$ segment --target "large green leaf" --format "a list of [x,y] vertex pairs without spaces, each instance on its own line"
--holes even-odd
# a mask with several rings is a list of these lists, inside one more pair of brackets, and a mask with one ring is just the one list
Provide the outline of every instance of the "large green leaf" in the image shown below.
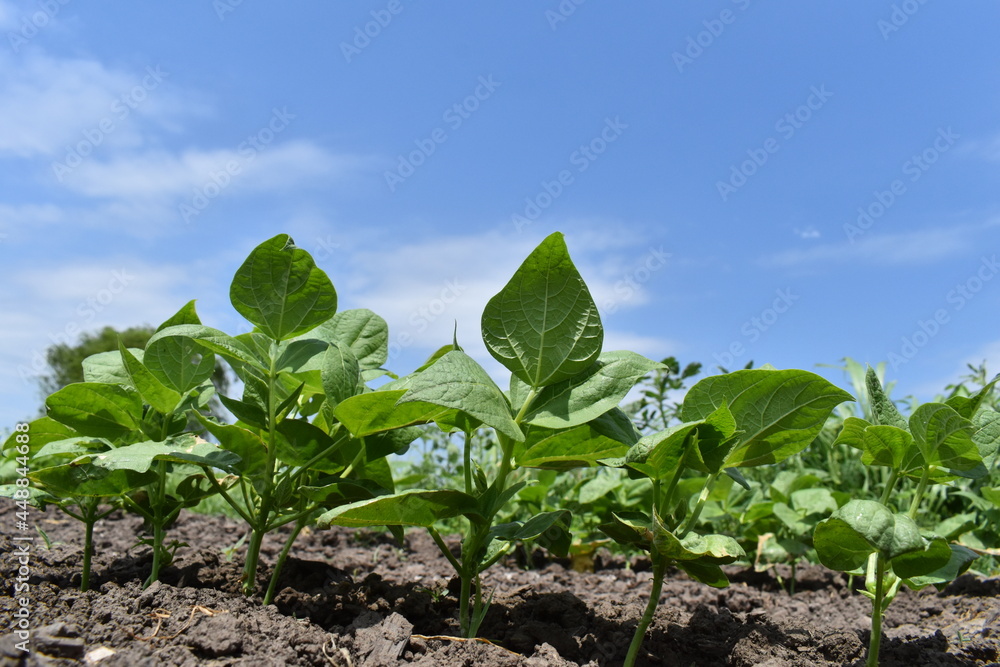
[[517,441],[524,441],[524,435],[514,420],[507,398],[482,367],[464,352],[454,350],[447,353],[431,366],[413,377],[409,390],[398,403],[420,402],[432,404],[461,411]]
[[820,431],[833,408],[840,403],[851,399],[850,395],[816,374],[800,370],[749,369],[707,378],[697,383],[685,396],[681,417],[685,422],[705,419],[722,405],[727,404],[740,434],[738,442],[727,458],[723,467],[746,467],[779,462],[807,447]]
[[990,410],[983,410],[976,414],[972,419],[975,431],[972,437],[978,448],[987,470],[993,470],[996,465],[1000,448],[1000,413]]
[[328,276],[316,266],[309,253],[295,246],[293,241],[287,234],[280,234],[256,247],[234,276],[230,291],[231,302],[237,311],[273,340],[284,340],[305,333],[333,316],[337,305],[337,294]]
[[[147,366],[161,381],[179,391],[186,391],[202,383],[211,376],[212,370],[204,358],[210,358],[214,369],[214,356],[203,354],[206,350],[237,362],[245,363],[265,373],[268,365],[261,354],[238,339],[213,328],[195,324],[181,324],[167,327],[156,332],[147,343],[144,359]],[[197,344],[201,350],[182,344],[185,340]]]
[[533,402],[523,421],[547,428],[568,428],[588,422],[618,406],[635,384],[653,370],[665,368],[663,365],[633,352],[625,351],[616,351],[603,353],[593,365],[574,377],[545,387]]
[[912,465],[919,466],[922,459],[915,445],[912,435],[906,430],[891,425],[869,425],[863,430],[862,443],[863,452],[862,459],[862,464],[889,467],[898,471],[911,469]]
[[455,410],[424,402],[398,402],[408,391],[407,390],[380,390],[356,395],[341,401],[334,412],[335,417],[357,438],[406,426],[429,423],[455,414]]
[[821,562],[829,568],[842,571],[856,570],[865,563],[869,555],[876,552],[893,566],[895,572],[905,578],[931,572],[946,564],[951,554],[941,552],[942,539],[928,540],[922,536],[915,522],[904,514],[896,514],[877,501],[853,499],[832,514],[830,518],[820,522],[814,532],[813,543]]
[[354,309],[337,313],[310,332],[308,336],[330,342],[338,342],[349,347],[356,357],[363,370],[373,370],[383,365],[388,360],[388,341],[389,335],[388,326],[383,318],[368,309]]
[[546,238],[525,260],[505,287],[488,302],[482,317],[482,334],[488,350],[502,364],[525,383],[537,389],[566,380],[586,370],[599,356],[603,340],[603,329],[594,299],[571,259],[562,234],[557,232]]
[[130,383],[139,393],[143,400],[159,412],[165,414],[171,414],[177,406],[181,398],[181,394],[160,382],[146,367],[142,362],[119,341],[119,350],[123,364],[130,379]]
[[[180,393],[184,393],[208,380],[214,371],[215,361],[215,354],[205,354],[205,350],[191,339],[177,336],[157,337],[155,342],[148,341],[144,357],[137,356],[156,378],[165,385]],[[157,333],[173,326],[184,325],[201,326],[201,321],[195,309],[194,301],[190,301],[157,328]]]
[[141,473],[150,470],[156,461],[204,465],[230,471],[239,461],[239,457],[234,453],[221,448],[217,445],[204,441],[198,442],[193,435],[186,434],[166,441],[145,441],[97,453],[88,454],[78,458],[76,463],[88,463],[110,470],[129,470]]
[[156,477],[152,472],[139,473],[128,469],[111,470],[89,463],[69,463],[50,467],[31,472],[28,477],[55,496],[67,498],[94,497],[115,497],[154,482]]
[[533,427],[527,432],[526,449],[517,458],[518,466],[561,470],[566,470],[578,467],[596,466],[599,460],[624,455],[628,450],[628,445],[603,435],[591,424],[584,424],[574,428],[556,430]]
[[357,394],[362,385],[361,370],[359,361],[351,349],[339,341],[333,341],[328,347],[322,358],[321,381],[327,401],[331,407],[335,408],[340,402]]
[[240,475],[251,478],[266,474],[266,470],[268,458],[266,447],[260,436],[249,430],[236,425],[219,424],[197,413],[197,418],[220,443],[223,448],[236,454],[239,458],[239,463],[234,466]]
[[[29,455],[33,456],[45,445],[52,442],[81,435],[71,428],[49,417],[42,417],[29,422],[27,430],[29,451]],[[5,455],[10,456],[10,450],[23,444],[18,442],[18,435],[25,435],[25,432],[19,432],[15,431],[8,436],[2,447],[2,451]]]
[[431,527],[438,521],[464,515],[479,516],[478,503],[473,496],[455,490],[409,490],[394,495],[382,496],[345,505],[326,512],[319,517],[317,523],[322,526],[338,525],[353,527],[390,525]]
[[[128,386],[132,384],[129,376],[124,366],[120,353],[115,351],[108,351],[91,355],[84,359],[82,363],[84,382],[116,383]],[[132,350],[141,361],[142,358],[142,350]]]
[[955,544],[949,544],[950,558],[946,564],[935,570],[921,575],[908,578],[905,583],[914,590],[927,585],[939,586],[955,580],[968,569],[979,556],[976,552],[966,547]]
[[110,440],[125,439],[139,430],[142,417],[142,399],[136,391],[117,384],[83,382],[67,385],[48,397],[46,401],[49,417],[73,429],[80,435],[106,438]]
[[982,458],[976,445],[972,438],[975,429],[972,423],[949,406],[938,403],[926,403],[917,408],[911,416],[909,422],[910,431],[927,464],[935,465],[957,471],[967,471],[982,466]]

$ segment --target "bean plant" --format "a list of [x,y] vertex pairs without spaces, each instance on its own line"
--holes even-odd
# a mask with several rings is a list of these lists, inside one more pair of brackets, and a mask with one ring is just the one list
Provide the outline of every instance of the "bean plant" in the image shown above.
[[903,583],[914,591],[929,585],[943,586],[967,570],[979,554],[966,546],[948,542],[933,525],[921,527],[921,509],[930,489],[939,486],[944,489],[958,479],[976,479],[989,474],[984,461],[995,460],[1000,439],[1000,414],[982,405],[992,387],[992,383],[974,396],[956,396],[943,403],[926,403],[916,408],[906,420],[886,394],[874,370],[869,368],[866,375],[867,397],[872,409],[873,421],[852,417],[846,420],[837,442],[860,451],[863,465],[888,469],[888,479],[878,500],[852,499],[815,527],[814,544],[821,562],[829,568],[865,576],[865,595],[871,599],[872,609],[867,665],[873,667],[878,664],[883,616]]
[[[482,317],[482,337],[491,355],[511,372],[509,391],[504,393],[481,366],[455,343],[414,373],[383,385],[379,390],[347,399],[338,406],[334,414],[358,439],[416,423],[435,423],[443,430],[464,433],[464,479],[461,488],[413,489],[335,508],[320,517],[320,524],[352,526],[396,525],[425,527],[454,568],[461,582],[459,622],[463,636],[475,636],[489,606],[479,576],[508,552],[515,543],[546,535],[551,550],[564,553],[569,545],[569,512],[563,509],[541,512],[524,520],[496,523],[504,508],[529,483],[524,468],[568,469],[596,465],[599,459],[622,454],[637,438],[634,427],[618,406],[636,382],[662,365],[632,352],[602,352],[603,328],[593,297],[571,259],[561,233],[547,237],[522,264],[504,288],[488,302]],[[497,465],[480,466],[473,450],[473,432],[484,427],[492,431],[501,451]],[[469,527],[455,556],[437,528],[442,521],[463,516]]]
[[[777,463],[809,446],[835,406],[852,397],[819,376],[805,371],[762,368],[737,371],[704,379],[693,386],[683,400],[680,415],[682,422],[644,437],[622,457],[605,459],[602,463],[628,469],[632,475],[650,480],[653,501],[645,511],[622,511],[601,528],[616,541],[648,552],[653,566],[653,590],[629,647],[625,665],[634,665],[659,601],[663,580],[669,567],[678,567],[694,579],[714,587],[726,587],[729,581],[721,566],[745,557],[744,549],[732,535],[697,533],[699,518],[718,480],[726,476],[749,488],[739,469]],[[686,472],[699,473],[697,487],[684,482]]]

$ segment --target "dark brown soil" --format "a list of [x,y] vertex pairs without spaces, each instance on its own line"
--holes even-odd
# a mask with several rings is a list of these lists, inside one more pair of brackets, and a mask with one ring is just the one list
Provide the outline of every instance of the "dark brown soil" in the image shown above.
[[[496,594],[480,634],[490,642],[457,640],[457,602],[451,568],[424,532],[411,531],[402,547],[380,534],[337,529],[303,533],[289,561],[276,603],[266,607],[241,595],[237,588],[242,550],[229,562],[221,550],[234,545],[244,532],[242,526],[225,518],[184,514],[169,536],[186,543],[157,585],[140,589],[151,562],[148,547],[134,547],[141,522],[116,512],[96,526],[92,591],[78,592],[82,527],[55,511],[35,512],[30,517],[55,543],[49,551],[36,536],[29,563],[31,654],[16,650],[14,634],[0,638],[0,665],[56,665],[99,664],[103,667],[150,665],[372,665],[601,666],[620,665],[651,587],[647,562],[599,557],[595,573],[580,574],[556,562],[541,561],[538,569],[521,570],[513,563],[491,569],[485,583]],[[788,596],[770,575],[732,569],[733,586],[717,591],[672,574],[666,582],[655,621],[647,633],[641,665],[821,666],[861,664],[867,639],[869,600],[850,589],[843,575],[812,567],[800,570],[796,595]],[[1000,581],[964,576],[943,592],[903,590],[887,612],[882,665],[997,665],[1000,655]],[[12,631],[18,605],[10,595],[19,565],[15,553],[13,504],[5,500],[0,507],[0,564],[5,584],[0,600],[5,633]],[[267,541],[263,561],[273,564],[282,536]],[[95,662],[100,650],[109,656]]]

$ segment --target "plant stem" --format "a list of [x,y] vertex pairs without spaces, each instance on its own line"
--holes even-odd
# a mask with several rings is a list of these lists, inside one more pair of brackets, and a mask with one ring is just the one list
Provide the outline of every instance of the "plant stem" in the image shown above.
[[657,554],[655,547],[652,553],[653,561],[653,587],[645,611],[638,624],[628,651],[623,667],[632,667],[635,663],[647,629],[651,623],[658,605],[667,564],[666,559]]
[[261,493],[260,502],[256,516],[256,521],[250,524],[253,530],[243,574],[243,593],[248,596],[254,593],[256,586],[256,574],[259,561],[259,554],[272,510],[271,506],[275,483],[274,479],[277,456],[276,447],[276,387],[278,344],[272,340],[270,352],[270,363],[267,378],[268,386],[267,409],[268,442],[267,449],[268,459],[265,471],[265,485]]
[[464,468],[465,490],[466,493],[471,495],[473,491],[473,486],[471,466],[471,454],[472,436],[471,431],[465,431],[464,454]]
[[908,514],[909,518],[915,520],[917,516],[918,509],[922,498],[928,485],[930,473],[930,466],[925,466],[922,476],[917,489],[913,497]]
[[871,632],[866,667],[878,667],[878,659],[880,647],[882,620],[882,603],[884,595],[885,561],[879,554],[876,558],[876,588],[872,605]]
[[690,516],[678,536],[683,537],[695,527],[698,519],[709,496],[716,480],[720,473],[716,472],[711,474],[708,478],[700,494],[696,505]]
[[308,522],[308,515],[299,518],[296,522],[277,559],[268,588],[264,597],[263,604],[268,605],[272,603],[281,571],[293,544]]

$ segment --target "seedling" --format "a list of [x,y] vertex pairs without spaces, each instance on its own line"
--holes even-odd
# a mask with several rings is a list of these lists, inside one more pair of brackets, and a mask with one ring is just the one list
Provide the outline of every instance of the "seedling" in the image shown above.
[[[889,468],[889,477],[879,501],[853,499],[816,526],[813,540],[821,562],[832,569],[866,576],[866,596],[872,600],[871,632],[867,658],[868,667],[877,666],[884,613],[903,583],[915,591],[932,584],[940,587],[963,573],[979,555],[974,551],[949,541],[931,531],[921,529],[917,522],[923,501],[931,485],[949,483],[959,478],[978,478],[987,474],[982,455],[995,452],[1000,438],[1000,414],[980,407],[992,386],[992,382],[974,397],[956,397],[945,403],[927,403],[916,408],[907,421],[885,393],[874,370],[869,368],[866,375],[867,392],[875,423],[854,417],[847,419],[837,442],[860,450],[863,464]],[[908,497],[909,505],[904,514],[893,507]],[[910,479],[917,487],[906,489],[900,483]]]
[[[380,390],[346,399],[334,413],[358,439],[411,424],[434,422],[444,430],[464,433],[463,486],[459,489],[415,489],[339,507],[320,516],[319,523],[352,526],[419,526],[427,529],[460,578],[460,625],[463,636],[474,637],[490,603],[480,584],[480,574],[505,555],[516,542],[544,537],[551,550],[564,555],[569,546],[568,510],[542,512],[525,520],[496,524],[501,511],[526,484],[523,467],[565,469],[595,465],[600,458],[622,454],[635,439],[634,427],[617,407],[634,384],[661,365],[632,352],[602,352],[603,329],[594,300],[569,255],[561,233],[547,237],[523,263],[505,287],[488,302],[482,318],[482,337],[491,355],[512,373],[508,395],[501,391],[484,369],[456,344],[444,348],[415,373],[383,386]],[[472,433],[479,428],[491,429],[501,450],[497,466],[474,464]],[[469,522],[458,556],[452,554],[439,531],[440,522],[462,516]]]
[[417,434],[412,428],[365,440],[354,440],[333,414],[340,401],[366,391],[365,382],[386,373],[380,366],[386,361],[388,333],[385,321],[367,309],[336,313],[337,294],[328,276],[286,235],[279,235],[257,246],[238,270],[231,285],[230,299],[235,309],[253,325],[253,332],[235,336],[195,323],[181,323],[160,329],[147,343],[146,353],[163,348],[181,350],[179,363],[171,367],[177,374],[191,373],[192,359],[217,354],[228,362],[245,386],[241,399],[219,396],[222,403],[239,421],[235,424],[222,424],[199,415],[200,424],[220,442],[223,449],[238,456],[240,460],[227,468],[231,475],[219,478],[211,465],[202,465],[207,481],[246,522],[251,530],[242,579],[245,594],[254,593],[261,546],[266,535],[283,525],[292,524],[292,530],[279,555],[263,602],[273,601],[280,572],[297,536],[320,510],[394,490],[386,454],[403,451]]
[[[745,552],[733,536],[697,533],[698,521],[717,481],[725,474],[749,489],[739,469],[779,462],[809,446],[835,406],[852,397],[815,374],[798,370],[776,370],[764,368],[734,372],[704,379],[693,386],[683,400],[680,416],[683,422],[644,437],[621,458],[603,460],[604,464],[627,468],[632,475],[645,477],[651,482],[652,502],[646,512],[623,511],[615,514],[613,521],[600,527],[617,542],[649,552],[653,568],[653,590],[636,630],[625,661],[627,667],[635,663],[646,631],[658,606],[663,580],[668,567],[677,566],[694,579],[715,587],[726,587],[729,582],[721,566],[745,557]],[[682,482],[687,472],[701,473],[700,490]]]

